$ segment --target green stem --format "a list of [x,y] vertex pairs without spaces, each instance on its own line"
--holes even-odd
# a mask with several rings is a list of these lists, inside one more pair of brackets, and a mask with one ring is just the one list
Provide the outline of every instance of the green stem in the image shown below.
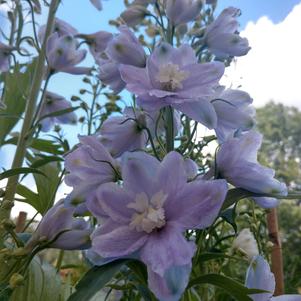
[[171,106],[167,106],[165,110],[165,118],[166,122],[165,126],[166,130],[166,149],[167,153],[174,150],[174,132],[173,113],[173,109]]
[[[47,40],[50,35],[52,31],[55,19],[55,14],[58,6],[61,0],[52,0],[50,5],[44,40],[38,59],[33,78],[30,93],[27,102],[24,119],[22,127],[21,132],[18,138],[18,142],[14,158],[12,165],[12,169],[22,167],[26,151],[27,144],[31,137],[28,134],[31,128],[34,114],[36,107],[38,97],[43,79],[44,69],[46,58],[45,53]],[[16,188],[18,183],[19,177],[18,175],[8,178],[8,182],[6,187],[5,196],[0,208],[0,220],[10,217],[11,208],[10,204],[13,205],[14,196],[16,192]],[[2,238],[5,233],[3,229],[0,229],[0,247],[3,246],[3,242]]]
[[57,273],[60,271],[62,263],[63,263],[64,251],[65,250],[60,250],[58,260],[56,265],[56,269]]

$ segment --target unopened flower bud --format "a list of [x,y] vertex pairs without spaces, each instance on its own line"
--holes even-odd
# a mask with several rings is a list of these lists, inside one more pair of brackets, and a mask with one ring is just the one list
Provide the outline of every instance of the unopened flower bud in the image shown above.
[[122,19],[128,26],[133,27],[141,23],[144,18],[148,13],[147,9],[144,6],[140,5],[132,5],[123,12],[122,12],[120,16]]
[[15,273],[11,276],[11,277],[9,281],[9,284],[12,289],[13,289],[20,286],[24,284],[24,278],[21,274]]
[[79,93],[83,95],[84,94],[87,92],[85,89],[80,89]]
[[71,101],[79,101],[81,98],[77,96],[74,95],[71,97]]
[[83,123],[85,121],[85,117],[83,116],[79,118],[79,123]]
[[5,230],[10,231],[14,229],[16,227],[13,221],[9,219],[4,219],[1,223],[2,226]]
[[83,80],[83,82],[87,83],[91,83],[90,79],[88,77],[84,77]]
[[[60,132],[61,130],[61,126],[59,125],[55,125],[54,130],[56,132]],[[71,123],[72,123],[72,122],[71,121]]]
[[2,202],[1,207],[4,209],[10,210],[14,205],[14,202],[8,201],[10,200],[6,200]]
[[259,254],[258,246],[253,234],[250,230],[249,228],[244,228],[235,239],[233,243],[233,248],[238,250],[241,251],[246,254],[249,260],[250,260],[255,256]]

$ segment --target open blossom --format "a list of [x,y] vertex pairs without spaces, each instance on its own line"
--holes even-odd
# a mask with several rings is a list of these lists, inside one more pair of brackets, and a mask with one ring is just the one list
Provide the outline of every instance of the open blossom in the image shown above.
[[99,132],[101,136],[100,140],[105,147],[109,150],[113,157],[117,157],[121,155],[126,151],[130,151],[142,149],[146,144],[148,140],[148,135],[145,129],[146,125],[146,116],[143,112],[138,109],[134,111],[134,109],[128,106],[124,111],[122,116],[113,116],[108,118],[103,124]]
[[107,48],[104,54],[99,58],[97,62],[99,65],[100,70],[99,77],[102,82],[110,86],[112,90],[116,93],[118,93],[125,87],[125,83],[122,79],[120,75],[119,68],[120,64],[124,64],[139,67],[144,67],[146,60],[146,56],[143,48],[136,37],[130,30],[127,26],[121,26],[118,28],[121,33],[109,41]]
[[41,108],[39,117],[41,126],[41,130],[45,132],[49,131],[53,125],[58,124],[75,124],[77,121],[77,117],[74,112],[70,112],[60,115],[50,117],[42,118],[45,116],[52,113],[61,111],[63,110],[72,108],[71,103],[69,102],[63,97],[57,94],[47,91],[45,94],[45,99]]
[[203,0],[166,0],[166,15],[173,25],[178,25],[182,23],[186,23],[190,21],[193,21],[200,13],[200,11],[203,5]]
[[[77,34],[78,32],[73,26],[66,22],[58,18],[55,18],[55,21],[53,31],[57,33],[59,37],[66,36],[64,35],[69,35],[73,36]],[[42,43],[44,38],[46,29],[46,25],[42,25],[39,29],[38,36],[40,42]]]
[[[239,188],[242,188],[255,193],[262,194],[270,194],[287,195],[287,188],[285,184],[280,182],[274,178],[275,170],[260,165],[257,160],[257,152],[261,145],[262,141],[262,135],[254,131],[251,131],[237,138],[232,138],[220,145],[220,149],[217,154],[217,167],[219,175],[233,185]],[[265,208],[275,207],[279,202],[274,198],[254,197],[254,200],[261,206]]]
[[268,262],[261,256],[259,255],[254,257],[247,271],[246,278],[245,286],[251,289],[258,289],[262,290],[269,291],[269,293],[264,293],[254,294],[250,295],[253,301],[301,301],[301,295],[284,295],[273,297],[274,292],[275,288],[275,277],[271,271]]
[[86,55],[87,51],[78,49],[77,50],[78,44],[77,40],[73,36],[69,35],[65,35],[61,37],[55,31],[48,39],[47,43],[46,54],[48,61],[49,66],[52,72],[64,72],[72,74],[87,74],[91,72],[91,68],[81,67],[75,66],[83,61]]
[[220,58],[226,58],[230,56],[242,56],[247,54],[250,49],[247,38],[241,38],[237,32],[239,25],[236,19],[240,15],[240,10],[236,8],[232,7],[228,7],[222,11],[220,15],[207,27],[205,34],[205,41],[207,46],[211,52],[215,55]]
[[156,110],[169,105],[183,113],[194,120],[202,123],[209,128],[216,128],[217,120],[216,113],[212,104],[208,99],[213,92],[213,88],[217,85],[219,80],[224,72],[224,63],[216,62],[198,64],[194,51],[189,45],[183,45],[177,49],[166,43],[161,43],[148,58],[146,68],[142,68],[126,65],[122,65],[120,68],[122,78],[127,84],[126,88],[131,92],[138,96],[138,102],[140,106],[149,111]]
[[40,222],[36,231],[35,231],[25,247],[28,249],[32,249],[40,243],[44,243],[49,242],[48,247],[69,250],[81,250],[88,249],[91,245],[90,235],[92,230],[91,229],[86,221],[80,218],[73,217],[74,212],[74,208],[70,207],[68,208],[64,206],[64,202],[62,199],[52,207],[45,215]]
[[117,177],[118,165],[115,159],[113,159],[109,152],[99,140],[99,138],[95,136],[84,136],[79,137],[80,145],[73,151],[67,154],[65,158],[65,168],[68,173],[65,178],[66,185],[73,187],[73,191],[71,193],[66,199],[65,203],[76,206],[83,205],[83,211],[85,208],[84,204],[87,198],[94,194],[94,193],[99,186],[104,183],[116,181]]
[[178,300],[186,287],[189,278],[192,257],[195,251],[194,243],[185,239],[183,232],[187,229],[203,229],[212,224],[217,216],[227,192],[227,185],[225,180],[199,181],[187,182],[187,176],[185,172],[183,156],[176,152],[170,152],[161,163],[153,157],[143,152],[134,152],[127,155],[122,164],[122,170],[123,186],[113,183],[105,183],[98,189],[95,198],[89,200],[87,205],[92,214],[103,219],[104,223],[92,234],[92,251],[104,257],[118,257],[127,256],[138,252],[141,260],[147,265],[148,271],[149,287],[160,300]]
[[11,53],[14,49],[14,47],[7,45],[4,44],[0,42],[0,70],[1,72],[5,72],[9,71],[10,63],[10,57]]
[[217,126],[215,129],[219,142],[224,142],[229,138],[233,137],[235,133],[239,133],[247,131],[251,129],[255,124],[255,108],[251,106],[253,100],[248,93],[240,90],[230,89],[225,89],[221,86],[216,89],[216,93],[214,95],[214,99],[211,100],[217,115]]
[[233,243],[233,248],[236,249],[243,251],[247,256],[250,260],[255,256],[259,254],[258,246],[253,234],[250,230],[249,228],[244,228],[238,235],[235,239]]

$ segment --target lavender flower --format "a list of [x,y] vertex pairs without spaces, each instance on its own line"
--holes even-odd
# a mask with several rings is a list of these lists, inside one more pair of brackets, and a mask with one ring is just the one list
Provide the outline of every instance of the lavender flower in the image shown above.
[[[66,36],[64,35],[69,35],[73,36],[77,34],[78,32],[75,28],[68,23],[58,18],[56,18],[55,21],[53,31],[57,33],[59,37]],[[46,25],[42,25],[39,29],[38,36],[40,42],[42,43],[44,38],[46,29]]]
[[268,262],[261,256],[259,255],[254,257],[247,271],[246,277],[246,281],[245,286],[251,289],[259,289],[269,291],[269,293],[263,293],[250,295],[253,301],[301,301],[301,295],[284,295],[273,297],[274,292],[275,288],[275,279],[273,274],[271,271]]
[[127,25],[127,26],[134,27],[142,22],[145,17],[148,13],[148,12],[145,6],[141,4],[142,5],[135,5],[131,4],[124,12],[122,12],[120,16],[122,19]]
[[82,250],[90,248],[91,242],[90,238],[91,230],[88,224],[82,219],[73,218],[74,208],[70,207],[68,208],[64,207],[64,201],[61,200],[47,212],[41,221],[37,229],[28,242],[26,246],[27,250],[31,250],[41,243],[49,243],[46,247],[57,248],[67,250]]
[[95,191],[102,183],[113,182],[118,178],[118,165],[117,163],[96,136],[83,136],[79,138],[81,144],[73,151],[68,154],[65,158],[65,167],[68,173],[65,179],[66,185],[73,187],[73,191],[66,199],[65,204],[76,206],[83,204],[88,197],[93,195]]
[[215,129],[217,137],[220,142],[224,142],[228,139],[233,137],[235,133],[239,133],[250,130],[254,126],[255,122],[254,118],[255,114],[255,109],[251,105],[253,101],[249,94],[245,92],[240,90],[229,89],[225,89],[221,85],[216,91],[214,98],[211,102],[213,105],[217,115],[217,126]]
[[124,111],[122,116],[117,116],[109,117],[103,124],[99,132],[101,136],[100,140],[105,147],[109,150],[113,157],[117,157],[121,155],[126,151],[131,151],[143,148],[146,144],[148,139],[148,135],[145,129],[146,125],[146,115],[142,111],[127,107]]
[[102,11],[102,5],[101,0],[90,0],[90,1],[95,8],[100,11],[101,9]]
[[10,65],[10,56],[12,52],[15,48],[11,46],[6,45],[0,42],[0,70],[1,72],[5,72],[9,71]]
[[119,28],[120,34],[115,37],[109,42],[106,50],[104,55],[98,61],[100,68],[100,72],[99,76],[102,82],[110,86],[115,93],[119,93],[125,86],[125,84],[120,75],[119,69],[119,65],[122,64],[130,65],[138,67],[144,67],[146,60],[146,56],[143,48],[133,33],[125,26],[120,26]]
[[231,56],[242,56],[247,54],[250,49],[247,38],[241,38],[237,32],[239,25],[236,19],[240,15],[240,10],[232,7],[228,7],[222,11],[220,15],[207,27],[205,34],[205,40],[206,44],[211,52],[218,57],[222,59]]
[[63,97],[57,94],[47,91],[45,94],[45,99],[41,108],[39,117],[42,131],[45,132],[49,131],[55,124],[76,124],[77,120],[77,115],[73,112],[71,112],[60,115],[50,117],[42,118],[45,116],[52,113],[72,108],[71,103],[69,102]]
[[[245,189],[258,194],[270,194],[287,195],[287,189],[285,184],[280,182],[274,178],[275,171],[260,165],[257,161],[257,152],[261,145],[262,141],[262,136],[258,133],[254,131],[251,131],[238,138],[232,138],[222,144],[217,154],[217,167],[220,177],[225,179],[234,186]],[[275,207],[277,204],[277,200],[273,198],[261,198],[253,198],[259,205],[265,208]]]
[[185,239],[182,233],[187,229],[203,229],[212,224],[217,216],[227,192],[227,185],[225,180],[197,181],[187,183],[183,157],[178,152],[170,152],[161,163],[153,157],[143,152],[128,153],[122,165],[123,188],[114,183],[103,184],[98,190],[95,198],[88,201],[87,205],[92,214],[99,218],[104,218],[105,222],[92,234],[92,251],[104,257],[113,257],[128,256],[137,251],[141,259],[148,267],[149,286],[160,300],[178,300],[187,284],[191,267],[191,259],[195,251],[194,243]]
[[101,56],[107,47],[108,43],[112,40],[113,36],[111,33],[104,31],[98,31],[98,32],[91,34],[80,34],[76,36],[82,38],[86,41],[89,46],[90,51],[93,56],[96,60],[101,59]]
[[173,25],[178,25],[182,23],[186,23],[190,21],[193,21],[200,13],[200,11],[203,5],[203,0],[166,0],[166,15]]
[[86,55],[86,50],[77,50],[78,44],[76,39],[70,35],[59,37],[58,33],[53,33],[48,39],[46,53],[48,61],[49,67],[51,68],[51,72],[64,72],[72,74],[89,74],[92,68],[80,67],[75,66],[83,61]]
[[198,64],[197,59],[193,50],[189,45],[183,45],[177,49],[165,43],[161,43],[154,51],[148,59],[146,68],[140,68],[123,64],[120,68],[122,78],[127,84],[126,88],[131,92],[138,96],[138,102],[140,106],[149,111],[153,111],[169,105],[197,121],[202,123],[209,128],[215,128],[218,120],[213,106],[208,99],[213,92],[213,88],[216,86],[224,71],[224,64],[217,62]]

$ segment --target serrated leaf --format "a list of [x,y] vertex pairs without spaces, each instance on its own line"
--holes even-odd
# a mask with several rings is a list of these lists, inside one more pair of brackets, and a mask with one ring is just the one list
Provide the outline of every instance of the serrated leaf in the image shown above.
[[88,301],[107,284],[127,261],[128,260],[117,260],[98,267],[94,267],[87,272],[82,278],[76,286],[76,291],[69,297],[68,301],[84,301],[82,300]]
[[5,91],[3,99],[2,99],[6,106],[6,109],[1,111],[2,114],[6,114],[8,116],[18,116],[18,118],[6,118],[6,116],[0,116],[0,145],[2,145],[6,137],[14,127],[17,123],[25,110],[26,102],[32,79],[33,70],[34,70],[35,63],[31,63],[33,64],[28,65],[25,72],[21,73],[21,65],[16,64],[12,73],[7,73],[5,76]]

